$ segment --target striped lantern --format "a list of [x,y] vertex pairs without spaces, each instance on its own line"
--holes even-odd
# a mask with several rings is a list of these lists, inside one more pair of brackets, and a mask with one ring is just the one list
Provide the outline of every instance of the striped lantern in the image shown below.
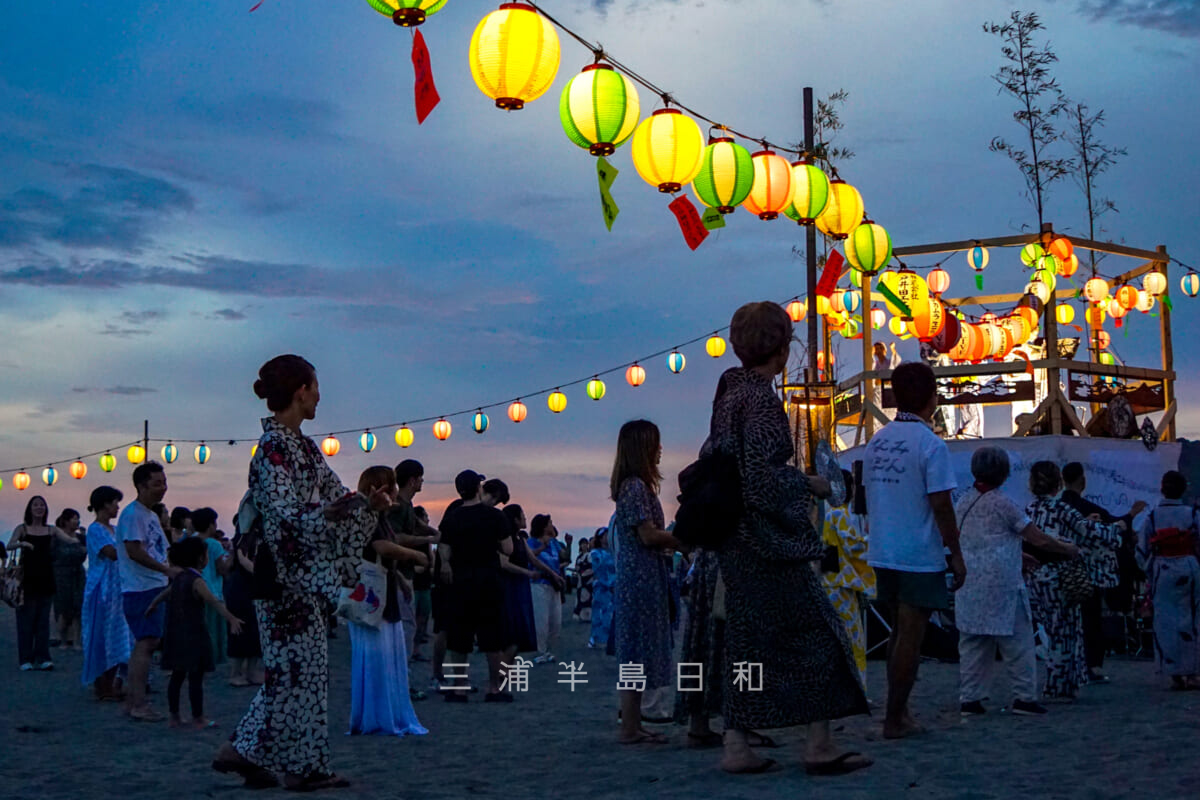
[[754,165],[753,186],[743,205],[747,210],[756,215],[762,220],[773,220],[793,202],[793,178],[792,167],[786,159],[769,150],[762,150],[752,156]]
[[686,365],[686,360],[685,356],[677,351],[673,351],[667,358],[667,366],[670,371],[677,374],[683,371]]
[[470,41],[469,64],[473,78],[483,93],[494,100],[497,107],[506,110],[519,110],[546,92],[552,84],[560,64],[560,43],[553,25],[532,6],[524,3],[503,3],[498,10],[487,15],[477,26]]
[[600,380],[597,376],[587,383],[585,389],[587,396],[594,401],[599,401],[606,395],[606,385],[604,381]]
[[830,194],[830,181],[822,170],[807,160],[793,162],[793,201],[784,211],[785,215],[802,225],[812,225],[824,210],[828,202]]
[[976,272],[982,272],[988,265],[990,256],[986,247],[976,246],[967,251],[967,258],[969,266]]
[[474,415],[472,419],[472,429],[478,434],[482,434],[486,432],[490,424],[490,420],[487,414],[480,409]]
[[202,442],[194,449],[194,458],[197,464],[202,465],[206,464],[210,460],[211,454],[211,449],[206,444]]
[[696,177],[703,163],[705,145],[703,135],[695,122],[676,109],[664,108],[656,111],[638,125],[634,133],[631,148],[632,159],[639,175],[648,183],[664,193],[677,192]]
[[715,139],[705,148],[700,169],[692,182],[692,187],[698,199],[707,207],[716,209],[722,214],[732,213],[750,194],[754,181],[754,165],[753,158],[749,151],[727,136]]
[[938,297],[949,289],[951,279],[949,273],[939,267],[937,267],[930,271],[926,280],[930,292]]
[[99,457],[98,463],[103,472],[110,473],[115,469],[116,463],[116,457],[109,453],[105,453]]
[[548,408],[555,414],[561,413],[567,406],[568,401],[566,395],[557,389],[548,396],[547,401]]
[[1072,306],[1065,304],[1060,304],[1056,306],[1055,315],[1058,324],[1063,325],[1069,325],[1073,323],[1075,318],[1075,311]]
[[1064,236],[1057,236],[1051,240],[1046,249],[1052,255],[1061,262],[1069,260],[1074,254],[1074,248],[1072,242]]
[[874,275],[892,259],[892,244],[888,232],[881,226],[868,221],[855,227],[845,242],[844,247],[846,260],[856,269]]
[[321,449],[325,456],[330,457],[336,456],[340,451],[340,441],[335,437],[331,435],[325,438],[321,444]]
[[1032,267],[1045,255],[1045,251],[1040,243],[1034,242],[1024,246],[1020,253],[1020,257],[1023,264],[1028,267]]
[[844,314],[852,314],[856,312],[861,305],[861,293],[851,290],[843,290],[834,292],[831,299],[831,305],[835,313]]
[[47,486],[52,486],[58,481],[58,471],[51,466],[49,466],[43,470],[42,475],[43,483]]
[[607,64],[598,63],[587,66],[567,83],[560,98],[559,116],[565,133],[572,142],[596,156],[607,156],[632,135],[640,117],[640,103],[634,82]]
[[133,445],[127,449],[127,460],[132,464],[140,464],[146,460],[146,453],[145,448],[140,445]]
[[368,430],[366,430],[360,435],[359,442],[360,449],[365,453],[370,453],[375,449],[377,442],[376,436]]
[[1167,291],[1167,281],[1165,275],[1159,272],[1148,272],[1143,279],[1143,289],[1153,296],[1157,297],[1163,294]]
[[873,307],[870,312],[869,317],[872,329],[877,330],[881,329],[887,323],[887,315],[884,309],[877,307]]
[[179,452],[177,446],[170,442],[169,442],[160,450],[163,461],[168,464],[173,464],[177,460]]
[[1122,306],[1126,310],[1131,310],[1137,307],[1138,295],[1138,291],[1135,287],[1127,285],[1123,285],[1113,293],[1114,300]]
[[69,473],[73,479],[79,480],[85,477],[87,473],[87,467],[85,463],[80,460],[77,460],[69,466]]
[[1181,290],[1187,296],[1193,298],[1200,294],[1200,275],[1193,270],[1181,278]]
[[646,378],[646,373],[643,367],[636,363],[626,370],[625,376],[629,385],[636,388],[644,383]]
[[381,14],[392,18],[395,24],[402,27],[415,27],[423,24],[427,17],[436,13],[443,8],[447,0],[367,0],[370,6]]
[[799,323],[805,319],[807,312],[807,302],[796,300],[789,303],[785,309],[793,323]]
[[864,212],[864,204],[860,193],[852,186],[839,179],[830,182],[830,191],[827,205],[815,221],[816,227],[827,236],[837,240],[845,239],[863,222]]
[[1057,274],[1062,277],[1069,279],[1078,271],[1079,265],[1078,258],[1074,253],[1067,259],[1057,259]]
[[1121,304],[1117,298],[1113,297],[1104,303],[1104,307],[1110,317],[1114,319],[1117,327],[1123,326],[1123,318],[1127,315],[1129,310]]
[[30,483],[30,476],[23,470],[13,475],[13,486],[19,491],[23,491],[29,487]]
[[397,429],[394,435],[394,439],[398,447],[404,449],[410,447],[414,441],[414,433],[406,424]]
[[439,441],[444,441],[448,439],[452,433],[452,424],[447,420],[442,418],[435,422],[432,429],[434,437]]
[[508,418],[514,423],[520,423],[526,419],[528,412],[527,406],[519,399],[512,402],[509,406],[507,412]]

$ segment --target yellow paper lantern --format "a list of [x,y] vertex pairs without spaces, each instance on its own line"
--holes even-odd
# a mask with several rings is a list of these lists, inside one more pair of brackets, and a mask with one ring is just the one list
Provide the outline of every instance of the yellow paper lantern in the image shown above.
[[1061,304],[1056,307],[1055,314],[1057,322],[1061,325],[1069,325],[1075,320],[1075,310],[1071,305]]
[[30,478],[28,474],[22,470],[17,473],[13,476],[13,486],[19,491],[24,491],[30,486]]
[[547,397],[547,403],[549,410],[556,414],[561,413],[567,406],[567,396],[559,390],[556,390]]
[[1165,276],[1159,272],[1150,272],[1145,275],[1143,279],[1143,289],[1155,298],[1166,292],[1167,288],[1167,281]]
[[1107,281],[1102,278],[1094,277],[1087,281],[1084,287],[1083,293],[1087,300],[1093,304],[1102,302],[1108,297],[1109,289],[1109,285]]
[[1102,305],[1092,305],[1085,311],[1085,318],[1089,326],[1093,330],[1100,330],[1106,320],[1106,312]]
[[892,259],[892,245],[890,237],[886,229],[868,220],[855,227],[846,239],[843,247],[846,260],[854,269],[874,275]]
[[127,449],[127,460],[132,464],[141,464],[146,458],[146,453],[145,448],[140,445],[133,445]]
[[705,146],[703,135],[695,122],[675,108],[665,108],[656,111],[638,125],[634,133],[631,148],[631,155],[638,174],[648,183],[664,193],[677,192],[696,177],[702,167]]
[[827,236],[839,240],[846,239],[863,221],[865,208],[861,195],[854,187],[840,180],[831,180],[829,197],[826,207],[816,219],[816,227]]
[[826,317],[833,313],[832,303],[831,298],[823,295],[817,295],[816,300],[816,313],[821,316]]
[[907,312],[885,294],[885,303],[893,314],[911,316],[918,314],[926,308],[926,303],[930,297],[928,285],[918,274],[909,270],[893,271],[885,272],[880,278],[880,284],[884,286],[907,307]]
[[406,424],[395,431],[394,438],[396,445],[403,449],[410,447],[414,441],[414,433]]
[[443,418],[435,422],[432,429],[434,437],[439,441],[444,441],[448,439],[452,433],[452,424],[447,420]]
[[628,78],[602,62],[583,67],[582,72],[569,81],[560,98],[560,120],[569,139],[595,156],[610,156],[617,147],[632,135],[640,117],[640,103],[635,84]]
[[792,166],[786,159],[769,150],[764,150],[753,154],[752,159],[754,167],[752,188],[743,205],[748,211],[763,220],[773,220],[793,202],[793,177]]
[[707,340],[705,349],[708,355],[713,358],[719,358],[724,355],[726,348],[726,341],[720,336],[715,334]]
[[907,336],[907,327],[905,321],[901,318],[897,316],[893,316],[888,323],[889,330],[893,335],[902,337]]
[[512,402],[509,406],[507,412],[509,419],[513,422],[518,424],[526,419],[528,411],[527,406],[519,399]]
[[470,42],[469,61],[472,76],[482,92],[494,100],[497,107],[506,110],[518,110],[545,93],[553,83],[560,61],[560,46],[557,34],[552,24],[527,3],[503,3],[498,10],[487,15],[477,26]]

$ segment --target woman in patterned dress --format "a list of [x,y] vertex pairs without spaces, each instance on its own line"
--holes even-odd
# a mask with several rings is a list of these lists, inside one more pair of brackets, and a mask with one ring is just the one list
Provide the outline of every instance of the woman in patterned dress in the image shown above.
[[111,486],[100,486],[93,490],[90,496],[88,509],[95,513],[95,521],[90,524],[86,538],[89,565],[83,597],[81,642],[83,649],[82,684],[92,686],[98,700],[120,700],[125,694],[119,686],[118,670],[128,662],[133,644],[132,636],[124,615],[120,578],[118,573],[116,545],[112,521],[118,514],[122,493]]
[[618,682],[621,711],[621,730],[617,740],[623,744],[665,744],[666,738],[641,727],[642,693],[669,686],[672,676],[672,639],[670,623],[670,590],[666,562],[661,556],[663,549],[681,549],[681,543],[667,531],[658,494],[661,477],[658,466],[661,456],[660,432],[655,423],[636,419],[623,425],[618,436],[617,452],[610,484],[611,496],[616,503],[615,522],[618,537],[615,624],[616,653],[619,665],[639,665],[643,672],[634,683]]
[[823,542],[829,547],[835,548],[837,557],[837,572],[823,572],[826,591],[834,608],[845,625],[862,685],[866,686],[867,646],[867,634],[864,616],[869,600],[876,596],[876,580],[874,571],[867,562],[867,534],[865,517],[852,512],[854,482],[851,475],[845,482],[850,491],[845,506],[828,509],[825,520]]
[[331,770],[328,722],[328,687],[327,616],[340,586],[337,563],[359,557],[376,520],[371,508],[382,510],[388,500],[381,489],[368,497],[348,492],[324,460],[315,442],[300,432],[302,422],[313,419],[320,396],[315,368],[300,356],[284,355],[265,363],[253,388],[274,415],[261,420],[264,432],[250,466],[249,483],[255,506],[263,517],[263,538],[276,570],[275,598],[255,600],[266,679],[229,741],[218,752],[212,766],[219,772],[239,774],[250,787],[275,786],[279,772],[287,789],[302,790],[348,787],[349,783]]
[[[732,773],[762,772],[774,763],[753,753],[746,736],[748,730],[808,725],[804,758],[808,773],[839,774],[869,766],[873,761],[857,753],[841,751],[831,739],[829,720],[869,711],[848,638],[813,566],[825,550],[808,514],[813,489],[829,490],[822,480],[808,477],[789,463],[795,455],[787,419],[772,381],[787,365],[793,333],[792,321],[778,304],[765,302],[748,304],[737,311],[732,319],[731,342],[743,366],[723,373],[713,407],[710,435],[703,452],[717,451],[736,459],[745,511],[737,530],[719,554],[720,573],[726,588],[726,620],[723,680],[724,752],[720,767]],[[762,691],[747,691],[747,671],[753,687]]]
[[593,593],[590,636],[588,648],[605,650],[611,629],[613,617],[613,601],[616,578],[616,567],[614,558],[608,544],[609,529],[605,527],[599,529],[594,537],[589,555],[593,573]]
[[[1073,701],[1087,673],[1080,605],[1067,603],[1060,582],[1059,573],[1061,562],[1043,564],[1026,577],[1034,624],[1043,626],[1049,638],[1046,659],[1046,681],[1043,693],[1047,699]],[[1035,498],[1026,511],[1033,525],[1055,539],[1075,544],[1086,558],[1092,548],[1117,548],[1126,524],[1122,521],[1110,524],[1087,518],[1058,498],[1062,483],[1060,469],[1053,462],[1041,461],[1032,465],[1030,472],[1030,489]]]

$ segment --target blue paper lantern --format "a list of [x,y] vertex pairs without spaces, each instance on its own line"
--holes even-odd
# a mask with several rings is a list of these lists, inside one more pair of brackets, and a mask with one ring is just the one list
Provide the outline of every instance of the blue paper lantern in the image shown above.
[[686,360],[685,356],[677,351],[673,351],[667,358],[667,365],[669,370],[673,373],[678,373],[682,372],[686,365]]
[[42,477],[43,481],[46,486],[52,486],[57,482],[58,476],[57,470],[49,466],[43,470]]
[[165,463],[172,464],[178,459],[178,448],[172,443],[167,443],[161,450],[161,455]]
[[361,450],[365,453],[370,453],[375,449],[377,442],[376,436],[368,430],[360,436],[359,443]]
[[195,460],[198,464],[203,465],[207,463],[211,456],[211,449],[206,444],[202,443],[195,448],[194,455]]
[[482,434],[486,432],[490,423],[489,416],[480,410],[476,412],[473,418],[472,423],[473,430],[478,434]]

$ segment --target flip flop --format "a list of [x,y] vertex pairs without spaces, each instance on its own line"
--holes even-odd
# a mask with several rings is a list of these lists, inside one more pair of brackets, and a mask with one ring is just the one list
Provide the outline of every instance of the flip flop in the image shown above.
[[777,766],[777,762],[773,759],[767,758],[755,766],[733,770],[723,769],[727,774],[735,775],[760,774],[773,770]]
[[138,722],[156,723],[164,721],[167,718],[159,712],[150,710],[152,711],[134,713],[132,712],[128,714],[129,719]]
[[747,745],[751,747],[771,749],[778,748],[780,745],[770,737],[754,731],[748,731],[745,733]]
[[335,774],[326,774],[314,773],[291,785],[285,784],[284,789],[288,791],[303,792],[308,792],[351,787],[350,781]]
[[653,733],[648,731],[640,730],[634,738],[626,740],[618,739],[618,743],[624,745],[651,744],[664,745],[669,743],[668,739],[661,734]]
[[723,735],[712,731],[709,731],[703,734],[698,734],[690,732],[687,733],[688,747],[698,749],[703,749],[721,747],[723,743]]
[[[805,763],[805,770],[807,774],[817,776],[831,776],[847,774],[870,766],[874,763],[872,759],[866,758],[859,752],[850,751],[842,754],[831,761],[818,763]],[[850,760],[856,757],[863,757],[862,761],[854,762]]]

